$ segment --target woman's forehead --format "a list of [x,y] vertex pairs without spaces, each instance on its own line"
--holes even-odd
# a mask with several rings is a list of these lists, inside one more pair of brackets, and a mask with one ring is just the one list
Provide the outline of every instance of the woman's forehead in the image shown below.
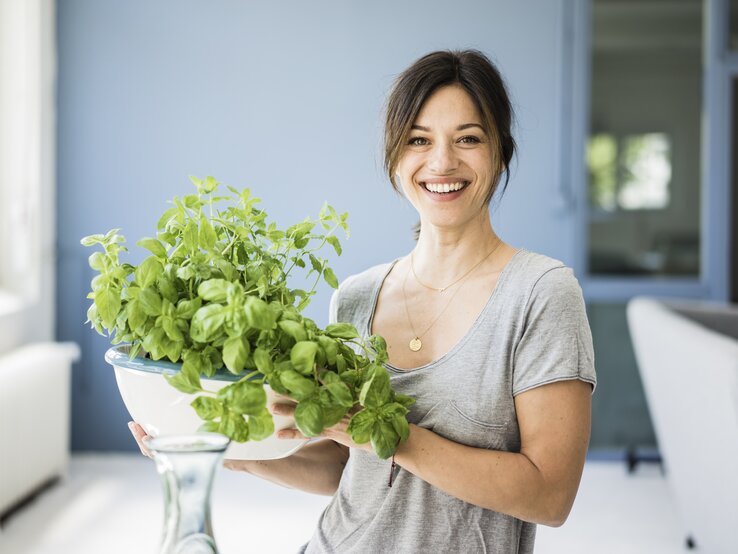
[[413,125],[430,128],[436,125],[457,127],[473,123],[482,126],[482,120],[476,105],[470,95],[461,87],[457,85],[450,85],[439,88],[432,93],[422,106]]

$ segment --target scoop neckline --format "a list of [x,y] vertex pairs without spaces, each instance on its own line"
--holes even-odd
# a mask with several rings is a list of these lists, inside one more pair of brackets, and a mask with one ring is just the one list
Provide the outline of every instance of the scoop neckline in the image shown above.
[[[384,367],[397,374],[412,373],[431,368],[445,362],[464,346],[474,333],[493,304],[498,291],[506,279],[511,267],[521,253],[528,251],[524,248],[518,248],[502,269],[497,281],[484,306],[473,323],[463,336],[446,352],[438,358],[418,367],[410,368],[399,368],[387,362],[383,363]],[[372,326],[379,295],[386,279],[396,264],[403,257],[398,257],[390,263],[387,269],[375,283],[373,291],[369,317],[366,323],[365,330],[366,336],[370,336],[372,332]]]

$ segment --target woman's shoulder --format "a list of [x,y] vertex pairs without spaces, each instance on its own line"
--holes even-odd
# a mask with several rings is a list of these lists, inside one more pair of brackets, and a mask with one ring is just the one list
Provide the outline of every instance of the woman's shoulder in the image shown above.
[[527,298],[534,297],[549,297],[553,295],[558,296],[565,293],[572,294],[581,294],[581,289],[573,269],[560,260],[546,255],[525,249],[521,249],[516,255],[515,277],[512,281],[516,283]]
[[335,292],[332,300],[335,304],[337,310],[339,302],[344,311],[347,307],[358,308],[367,307],[371,305],[373,301],[373,296],[382,280],[389,272],[391,268],[397,260],[390,262],[374,265],[358,273],[350,275],[342,280],[338,288]]
[[342,293],[360,290],[373,289],[377,284],[389,271],[396,261],[394,261],[378,264],[370,267],[358,273],[350,275],[341,281],[339,288]]

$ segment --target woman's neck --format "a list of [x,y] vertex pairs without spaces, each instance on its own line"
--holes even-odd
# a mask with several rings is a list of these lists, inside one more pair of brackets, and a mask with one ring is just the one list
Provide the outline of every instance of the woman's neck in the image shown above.
[[487,209],[481,215],[461,228],[441,228],[426,224],[421,225],[421,229],[417,244],[413,252],[414,269],[423,280],[440,288],[479,262],[499,245],[500,240],[492,228]]

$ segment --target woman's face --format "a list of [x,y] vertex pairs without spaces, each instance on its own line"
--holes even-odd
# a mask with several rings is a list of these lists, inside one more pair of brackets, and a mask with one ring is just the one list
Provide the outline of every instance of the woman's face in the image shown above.
[[397,167],[397,174],[403,193],[420,214],[422,224],[446,228],[459,227],[479,216],[494,178],[492,150],[490,140],[482,126],[481,116],[468,93],[457,84],[440,88],[432,94],[421,108]]

